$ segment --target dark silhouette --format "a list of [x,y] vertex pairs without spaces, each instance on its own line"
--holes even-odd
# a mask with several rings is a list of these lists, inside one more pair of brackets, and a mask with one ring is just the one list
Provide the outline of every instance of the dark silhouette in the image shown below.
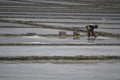
[[97,37],[94,31],[95,28],[98,28],[98,25],[86,25],[86,28],[88,33],[88,37],[90,37],[94,36],[95,39]]

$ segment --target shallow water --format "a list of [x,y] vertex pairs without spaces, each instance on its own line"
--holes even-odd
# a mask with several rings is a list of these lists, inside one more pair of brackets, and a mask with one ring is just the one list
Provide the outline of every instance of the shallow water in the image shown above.
[[[63,30],[52,29],[48,28],[50,29],[46,28],[48,29],[44,28],[0,28],[0,34],[23,34],[30,33],[43,34],[58,34],[60,33],[58,32]],[[69,31],[66,31],[67,34],[68,32],[68,34],[73,32]]]
[[89,56],[94,55],[113,55],[120,56],[120,46],[0,46],[0,56],[56,56],[54,55],[63,56],[68,56],[83,55]]
[[111,33],[116,33],[120,34],[120,29],[97,29],[96,31],[106,32]]
[[[0,22],[0,27],[5,27],[3,26],[8,27],[12,28],[10,27],[17,27],[15,28],[20,27],[32,27],[29,25],[22,24],[12,23]],[[0,30],[0,32],[1,32],[1,31]]]
[[120,44],[120,40],[116,38],[102,37],[98,36],[100,37],[95,38],[81,37],[68,37],[62,38],[58,36],[59,37],[45,37],[34,35],[36,36],[25,36],[19,37],[21,36],[17,37],[0,37],[0,44],[4,44],[8,43],[6,44],[13,43],[17,43],[15,44],[19,43],[34,44],[115,44],[113,45],[117,44]]
[[72,5],[90,5],[88,4],[83,4],[71,2],[70,4],[70,2],[60,1],[55,1],[43,0],[45,1],[38,0],[40,1],[36,0],[32,0],[30,1],[35,2],[46,3],[59,4]]
[[116,24],[120,23],[120,20],[114,20],[116,21],[112,20],[107,20],[103,22],[103,20],[87,20],[73,19],[41,19],[37,18],[39,19],[35,18],[37,19],[29,18],[2,18],[5,19],[11,20],[22,21],[34,21],[47,22],[70,22],[68,23],[73,22],[77,22],[81,23],[79,22],[83,23],[81,22],[94,23],[103,23],[106,24],[104,23],[114,24],[112,23]]
[[19,64],[1,64],[0,62],[0,79],[3,80],[32,80],[34,79],[39,80],[43,79],[41,80],[75,80],[73,79],[77,80],[81,80],[79,79],[84,80],[119,80],[120,78],[119,73],[120,75],[120,66],[119,68],[120,64],[118,63],[113,63],[109,64],[105,63],[89,64],[49,64],[51,63],[43,64],[34,63],[22,64],[23,63]]

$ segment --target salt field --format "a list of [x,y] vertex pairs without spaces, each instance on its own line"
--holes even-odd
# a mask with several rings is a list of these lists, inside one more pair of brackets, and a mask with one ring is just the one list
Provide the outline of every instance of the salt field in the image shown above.
[[28,46],[30,47],[26,46],[22,47],[24,46],[16,46],[18,47],[14,46],[1,46],[0,49],[0,56],[68,56],[83,55],[89,55],[87,56],[96,55],[114,55],[118,56],[116,55],[120,56],[120,47],[118,46]]
[[[0,80],[34,80],[32,79],[41,80],[98,80],[120,80],[120,75],[119,77],[120,71],[120,31],[120,0],[0,0]],[[85,26],[89,24],[98,25],[98,28],[94,30],[97,36],[96,38],[91,37],[90,39],[87,35],[87,31]],[[63,56],[67,58],[72,57],[74,58],[69,60],[63,58]],[[45,55],[44,60],[38,58]],[[53,56],[52,61],[49,57]],[[35,56],[38,57],[35,61]],[[81,56],[82,59],[78,59]],[[85,57],[83,61],[83,56]],[[59,59],[54,57],[59,57]]]
[[8,43],[6,44],[13,43],[17,43],[15,44],[20,43],[28,43],[26,44],[30,43],[28,44],[33,43],[37,43],[40,44],[38,43],[43,44],[114,44],[112,45],[116,44],[120,44],[120,40],[118,39],[111,38],[107,37],[97,37],[97,39],[91,38],[90,39],[87,37],[76,37],[78,38],[74,37],[67,37],[63,39],[62,39],[59,37],[45,37],[34,35],[36,36],[29,36],[15,37],[0,37],[1,38],[0,43],[1,44],[3,44]]
[[48,64],[43,64],[33,63],[35,64],[30,63],[28,64],[0,64],[0,79],[3,80],[33,80],[33,79],[40,80],[40,79],[45,80],[74,80],[72,79],[78,80],[82,79],[83,80],[102,80],[100,79],[105,80],[119,80],[120,78],[119,73],[120,75],[120,71],[119,67],[120,65],[119,63],[115,63],[111,64],[110,63],[106,64],[104,63],[92,64],[52,64],[46,63]]
[[[0,34],[23,34],[30,33],[43,34],[59,34],[59,31],[63,31],[61,30],[52,29],[38,28],[0,28]],[[72,34],[74,32],[70,31],[66,31],[67,34]]]

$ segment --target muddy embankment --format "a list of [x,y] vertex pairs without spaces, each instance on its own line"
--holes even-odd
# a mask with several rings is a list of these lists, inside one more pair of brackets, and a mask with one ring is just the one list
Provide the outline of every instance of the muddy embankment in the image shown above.
[[32,43],[34,44],[30,43],[32,44],[22,43],[1,43],[0,46],[120,46],[120,44],[103,44],[99,43],[95,44],[64,44],[66,43],[62,44],[57,43],[55,44],[49,44],[45,43],[47,44],[43,43],[44,44],[40,43],[42,44],[38,43],[36,44]]
[[76,56],[12,56],[6,57],[2,56],[4,57],[0,56],[0,60],[12,60],[10,61],[15,60],[120,60],[120,56],[108,56],[110,55],[106,56],[103,55],[99,56],[89,56],[80,55]]
[[43,63],[79,63],[84,62],[82,63],[87,62],[87,63],[91,62],[89,63],[94,62],[110,62],[114,61],[119,62],[120,60],[120,56],[103,56],[105,55],[97,56],[85,56],[82,55],[78,56],[16,56],[2,57],[1,55],[0,60],[0,62],[3,63],[8,61],[9,62],[21,62],[21,64],[23,60],[24,63],[32,62]]

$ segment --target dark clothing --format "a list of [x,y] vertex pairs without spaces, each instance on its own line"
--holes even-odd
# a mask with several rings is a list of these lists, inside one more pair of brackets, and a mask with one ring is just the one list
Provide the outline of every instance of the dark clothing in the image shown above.
[[98,27],[97,25],[87,25],[86,28],[88,32],[88,37],[92,36],[96,37],[96,34],[94,33],[94,29]]
[[95,27],[93,25],[89,25],[90,31],[92,31],[93,32]]

